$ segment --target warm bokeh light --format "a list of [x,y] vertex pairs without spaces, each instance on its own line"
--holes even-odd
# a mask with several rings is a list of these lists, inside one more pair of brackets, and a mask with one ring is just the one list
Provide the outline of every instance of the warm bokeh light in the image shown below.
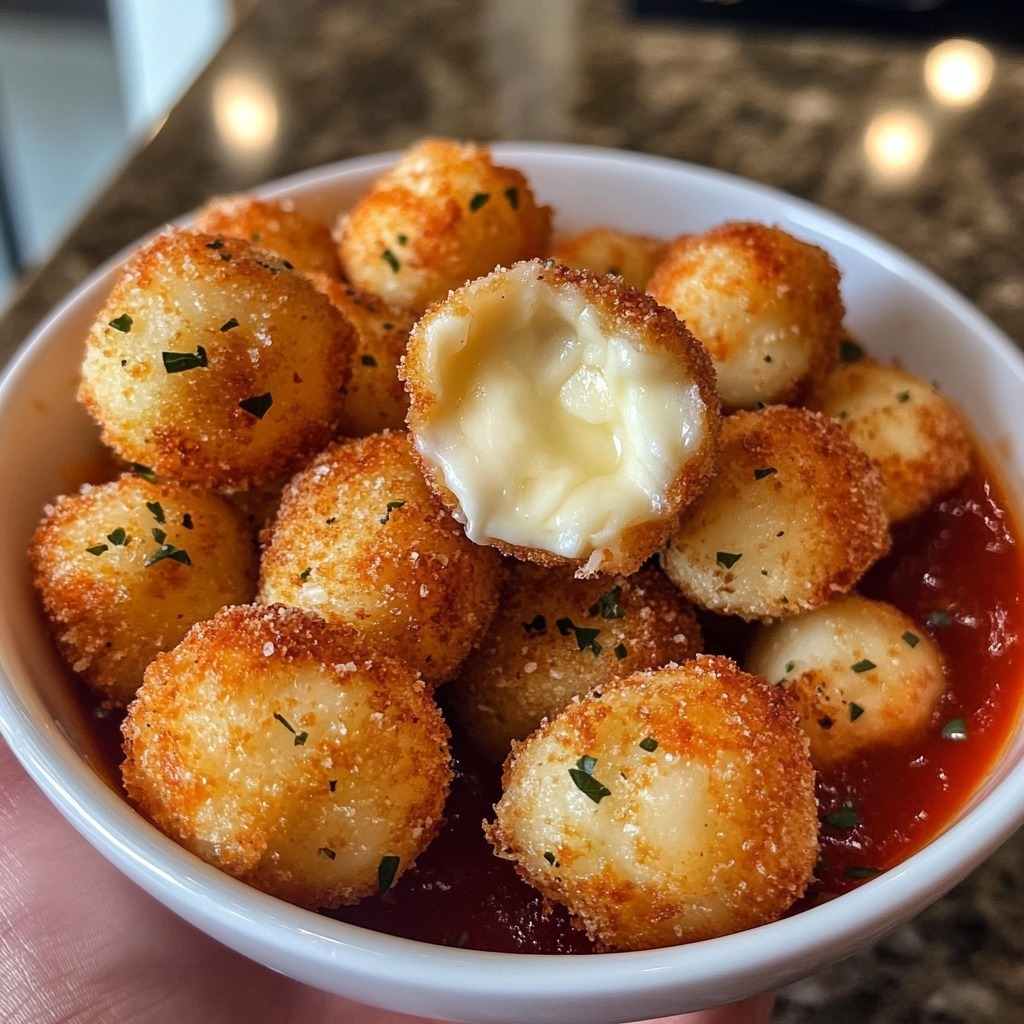
[[937,102],[949,106],[965,106],[975,103],[985,94],[991,82],[996,61],[989,49],[979,43],[964,39],[949,39],[933,47],[926,56],[924,66],[924,79],[929,92]]
[[216,126],[227,148],[241,156],[258,157],[267,153],[273,146],[277,138],[279,119],[277,102],[273,91],[264,80],[248,75],[233,73],[223,75],[215,84],[213,90],[213,113]]
[[869,123],[865,132],[863,146],[869,169],[875,178],[885,184],[905,184],[918,173],[928,157],[933,139],[933,128],[922,115],[912,110],[895,108],[881,112]]

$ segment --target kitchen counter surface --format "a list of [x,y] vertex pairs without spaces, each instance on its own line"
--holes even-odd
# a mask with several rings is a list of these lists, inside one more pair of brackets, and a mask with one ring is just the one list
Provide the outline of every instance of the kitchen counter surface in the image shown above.
[[[427,0],[414,4],[391,0],[264,0],[255,4],[205,72],[133,156],[48,263],[30,275],[0,323],[0,360],[5,361],[48,309],[99,264],[141,235],[197,206],[210,194],[246,190],[261,181],[347,157],[403,147],[427,134],[475,139],[550,140],[626,148],[711,166],[774,186],[831,209],[911,254],[971,300],[1016,342],[1024,341],[1024,52],[997,39],[984,40],[993,75],[986,91],[970,105],[949,105],[926,88],[925,58],[939,39],[927,33],[893,36],[760,30],[751,23],[726,27],[710,19],[643,17],[613,0]],[[1019,835],[932,909],[866,951],[781,992],[772,1024],[1017,1024],[1024,1019],[1024,835]]]

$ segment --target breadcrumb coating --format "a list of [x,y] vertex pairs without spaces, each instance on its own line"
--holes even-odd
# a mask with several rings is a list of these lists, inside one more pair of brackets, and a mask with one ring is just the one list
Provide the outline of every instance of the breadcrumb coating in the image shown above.
[[611,274],[621,277],[624,282],[641,291],[645,289],[653,272],[666,253],[669,243],[665,240],[649,236],[629,233],[607,227],[595,227],[557,241],[551,255],[558,261],[575,269],[587,270],[597,274]]

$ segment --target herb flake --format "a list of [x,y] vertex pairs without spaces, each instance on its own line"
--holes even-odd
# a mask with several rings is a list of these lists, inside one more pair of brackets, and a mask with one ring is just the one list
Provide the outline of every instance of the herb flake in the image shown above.
[[469,208],[471,212],[476,212],[484,206],[489,201],[490,197],[490,193],[477,192],[479,193],[474,194],[469,203]]
[[965,741],[967,738],[967,728],[965,719],[961,717],[949,721],[942,727],[941,734],[942,738],[953,741]]
[[598,805],[604,797],[611,796],[611,791],[605,786],[592,776],[597,759],[590,755],[584,755],[577,763],[576,767],[567,770],[573,782],[582,793]]
[[273,404],[272,394],[268,392],[261,395],[248,398],[239,402],[239,407],[259,420],[262,420]]
[[589,611],[590,616],[599,616],[609,620],[622,618],[626,615],[619,602],[619,597],[621,593],[621,586],[617,586],[599,597],[595,603],[590,606]]
[[381,257],[389,266],[394,273],[398,273],[401,265],[399,260],[389,248],[385,248],[381,253]]
[[381,894],[386,893],[391,887],[394,881],[399,866],[400,860],[399,856],[387,855],[381,859],[377,870],[378,886],[378,892]]
[[824,822],[831,827],[843,830],[852,829],[862,823],[862,818],[850,801],[844,801],[838,810],[824,817]]
[[123,333],[129,333],[133,325],[133,319],[129,314],[125,313],[109,321],[109,326]]
[[598,643],[596,638],[601,633],[600,629],[575,626],[572,620],[566,617],[555,621],[561,635],[566,636],[574,632],[579,651],[590,649],[595,656],[599,655],[602,649],[602,645]]
[[197,345],[195,353],[165,351],[161,353],[162,361],[167,374],[177,373],[208,366],[207,352],[203,346]]
[[659,744],[655,738],[648,736],[641,740],[638,745],[644,750],[648,752],[654,752],[657,748]]
[[875,663],[867,659],[863,659],[851,665],[851,670],[856,673],[861,673],[875,669],[877,667]]
[[741,558],[743,554],[720,551],[716,553],[716,563],[726,569],[731,569]]

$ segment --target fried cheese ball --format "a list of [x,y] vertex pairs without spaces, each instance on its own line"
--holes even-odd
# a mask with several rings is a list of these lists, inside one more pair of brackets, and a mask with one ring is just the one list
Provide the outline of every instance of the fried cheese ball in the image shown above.
[[640,290],[644,290],[654,270],[667,251],[668,243],[664,240],[644,235],[628,233],[607,227],[595,227],[561,240],[554,246],[551,254],[556,260],[576,269],[587,270],[597,274],[609,273],[619,276],[628,284]]
[[345,408],[339,432],[343,436],[360,437],[386,429],[404,428],[409,401],[404,386],[398,374],[398,367],[406,351],[409,333],[415,318],[410,312],[388,306],[374,296],[360,294],[344,282],[321,275],[313,275],[312,280],[355,328],[356,338],[349,381],[346,389]]
[[686,235],[675,240],[651,277],[646,289],[657,301],[673,309],[708,350],[714,363],[723,406],[733,409],[793,401],[836,365],[844,311],[839,286],[840,275],[830,256],[821,248],[797,239],[776,227],[746,222],[727,222],[699,235]]
[[254,536],[240,514],[224,499],[212,493],[165,482],[152,483],[135,474],[125,474],[113,481],[59,498],[47,511],[31,542],[29,554],[34,583],[59,650],[76,673],[114,705],[127,705],[142,682],[144,670],[157,654],[174,646],[194,622],[210,617],[224,604],[251,601],[255,591],[257,563]]
[[725,935],[777,919],[801,896],[811,879],[817,855],[817,817],[813,775],[805,738],[785,692],[745,673],[727,658],[701,656],[682,665],[633,675],[571,704],[514,749],[505,765],[502,796],[495,808],[495,821],[485,829],[497,855],[514,861],[519,874],[549,899],[565,905],[578,925],[605,950],[630,950],[668,946]]
[[300,606],[334,622],[350,623],[371,642],[398,655],[417,669],[431,686],[452,677],[470,649],[488,627],[496,608],[501,560],[494,550],[473,544],[428,489],[414,461],[406,432],[384,432],[364,438],[330,445],[286,486],[277,516],[264,535],[258,594],[260,601]]
[[942,654],[913,620],[891,605],[852,594],[834,600],[810,613],[760,627],[745,659],[745,668],[783,686],[791,695],[810,742],[811,756],[817,770],[826,770],[871,747],[897,745],[925,731],[946,689]]
[[576,271],[554,262],[528,261],[492,273],[457,290],[422,317],[412,329],[404,370],[411,401],[408,422],[427,481],[459,518],[471,540],[540,564],[573,564],[581,575],[634,572],[673,530],[682,509],[700,492],[713,469],[721,417],[711,364],[702,348],[673,313],[615,278]]
[[882,506],[882,485],[877,470],[834,420],[803,408],[773,406],[753,412],[739,411],[724,419],[718,472],[702,495],[686,511],[680,526],[659,555],[665,572],[697,606],[750,621],[788,616],[817,607],[835,594],[850,590],[869,567],[890,549],[891,540]]
[[211,198],[196,214],[194,225],[196,230],[208,234],[242,239],[287,261],[296,269],[307,274],[320,273],[338,277],[340,273],[335,242],[328,224],[298,210],[291,199],[264,200],[250,195],[230,195]]
[[146,242],[128,259],[88,337],[79,396],[102,430],[103,440],[126,461],[150,467],[162,477],[209,487],[246,486],[261,483],[296,467],[331,438],[343,411],[344,395],[355,337],[352,327],[306,277],[241,241],[172,228]]
[[212,620],[195,625],[178,646],[154,661],[122,727],[125,753],[122,775],[129,798],[161,830],[204,861],[261,890],[306,908],[337,907],[386,889],[412,865],[439,829],[451,777],[448,730],[436,705],[409,665],[366,647],[351,629],[326,625],[319,617],[292,608],[245,606],[222,609]]
[[387,303],[421,313],[433,301],[500,264],[547,255],[550,245],[552,210],[537,203],[526,178],[518,170],[495,165],[487,147],[441,139],[428,139],[407,150],[396,164],[382,176],[338,223],[338,251],[344,277],[358,290],[378,295]]
[[807,398],[806,405],[838,419],[856,444],[870,456],[881,473],[884,488],[883,505],[891,523],[915,517],[962,479],[972,463],[973,445],[969,429],[955,405],[932,384],[907,371],[866,357],[840,364]]
[[564,567],[543,567],[509,559],[504,568],[503,584],[495,620],[445,691],[446,700],[473,741],[490,759],[500,762],[507,756],[512,740],[523,740],[546,718],[560,711],[573,697],[600,688],[635,671],[656,668],[690,659],[702,649],[702,635],[691,605],[655,568],[643,568],[630,577],[577,579]]

